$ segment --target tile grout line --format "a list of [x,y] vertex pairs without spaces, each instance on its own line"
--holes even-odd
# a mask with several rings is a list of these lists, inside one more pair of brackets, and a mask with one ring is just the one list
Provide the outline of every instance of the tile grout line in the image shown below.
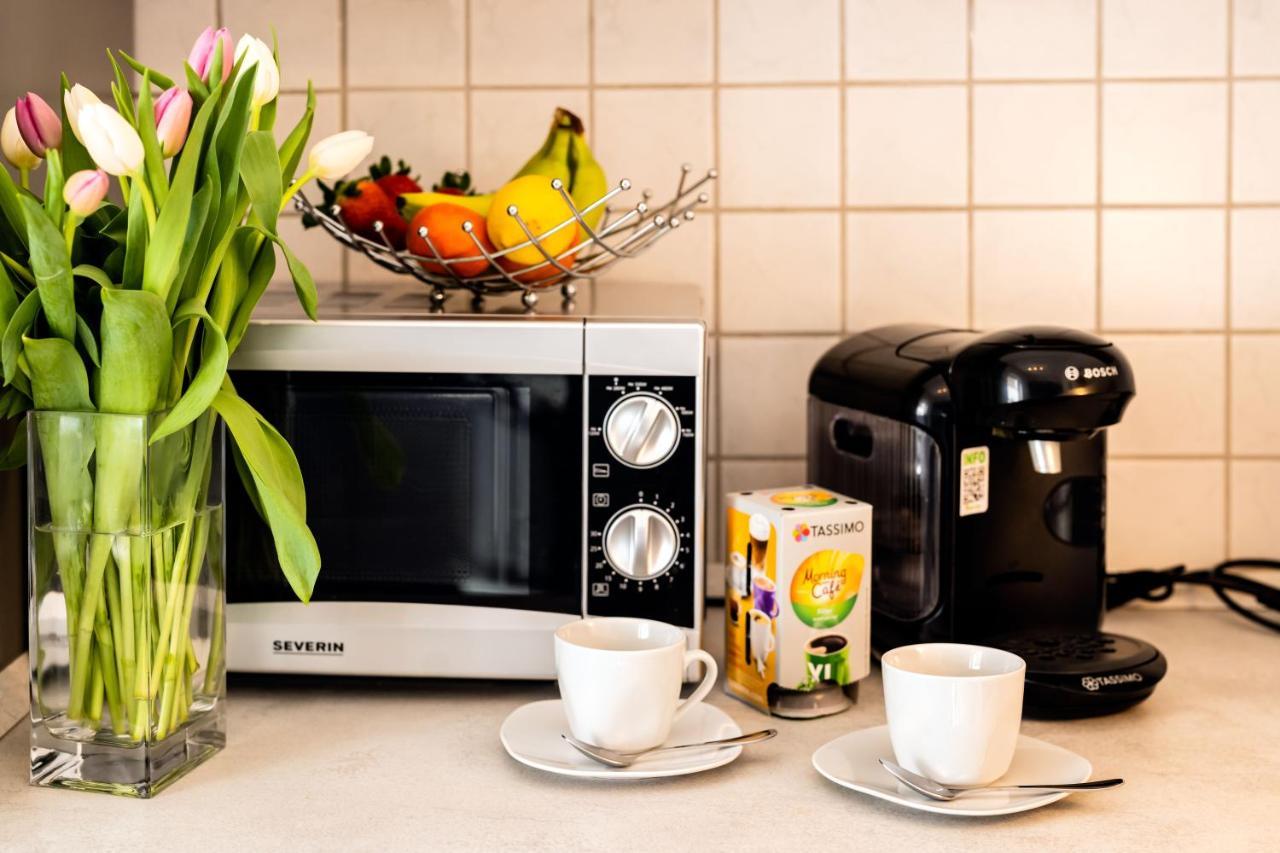
[[596,0],[585,0],[587,9],[587,65],[588,111],[587,124],[589,132],[589,138],[593,143],[596,139],[597,122],[596,117],[596,89],[595,68],[596,64],[595,23],[595,12]]
[[473,89],[471,76],[472,52],[472,29],[471,0],[464,0],[463,7],[463,54],[464,136],[464,150],[465,170],[469,173],[474,171],[473,156]]
[[1103,0],[1095,0],[1095,74],[1093,82],[1095,89],[1095,197],[1093,206],[1095,243],[1094,250],[1094,294],[1095,298],[1094,329],[1101,332],[1103,325],[1103,164],[1104,157],[1103,116],[1103,86],[1102,82],[1103,64]]
[[1227,207],[1224,216],[1224,322],[1226,333],[1224,337],[1224,369],[1225,377],[1223,423],[1224,427],[1223,445],[1225,453],[1223,468],[1223,558],[1230,559],[1233,553],[1232,532],[1232,470],[1233,464],[1232,419],[1234,379],[1232,364],[1234,321],[1232,306],[1232,269],[1233,217],[1231,206],[1234,200],[1234,75],[1235,71],[1234,50],[1235,0],[1226,0],[1226,42],[1227,64],[1226,99],[1226,151],[1225,196]]
[[975,124],[974,105],[975,95],[973,73],[973,34],[975,18],[974,0],[966,0],[965,62],[966,66],[966,214],[966,269],[965,273],[966,303],[966,322],[969,328],[975,328],[975,284],[974,280],[975,262],[974,256],[975,242],[974,184],[975,170]]
[[[724,428],[722,365],[723,367],[723,325],[722,242],[722,217],[717,212],[712,219],[712,238],[714,243],[712,281],[712,300],[711,313],[714,319],[714,377],[714,399],[709,399],[708,406],[715,416],[715,463],[708,461],[708,469],[714,464],[717,489],[723,490],[723,469],[721,461],[724,450],[723,436]],[[721,161],[720,82],[719,50],[720,32],[720,0],[712,0],[711,44],[712,74],[711,82],[713,166],[719,170]],[[712,508],[718,520],[720,502],[718,494]],[[718,547],[719,542],[711,542],[707,548]],[[716,205],[721,195],[718,190],[714,197]]]
[[842,334],[848,335],[850,329],[849,317],[850,287],[849,272],[848,217],[845,212],[847,208],[848,170],[848,151],[849,91],[844,82],[847,65],[847,40],[846,36],[847,16],[846,3],[840,2],[837,6],[838,49],[839,72],[841,79],[838,108],[839,166],[839,197],[840,201],[839,226],[839,252],[838,257],[840,326]]
[[[339,83],[339,128],[346,129],[349,125],[349,94],[348,53],[347,48],[348,40],[349,0],[339,0],[338,14],[339,40],[339,61],[338,65]],[[341,292],[348,293],[351,285],[352,269],[350,252],[344,251],[342,255],[340,275],[341,279]]]

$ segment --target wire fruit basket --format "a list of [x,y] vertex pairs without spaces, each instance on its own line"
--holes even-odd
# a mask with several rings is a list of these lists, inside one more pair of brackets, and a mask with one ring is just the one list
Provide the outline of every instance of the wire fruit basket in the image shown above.
[[[489,251],[475,233],[471,222],[464,221],[460,226],[476,247],[475,256],[446,258],[438,251],[426,226],[417,230],[430,252],[427,256],[393,248],[381,221],[374,222],[375,240],[350,230],[338,206],[316,206],[301,192],[294,198],[295,207],[344,245],[386,269],[418,279],[430,287],[432,304],[442,306],[450,291],[466,290],[478,301],[489,295],[520,291],[523,305],[533,308],[541,292],[558,287],[566,300],[573,299],[578,281],[594,279],[622,259],[638,256],[659,240],[695,217],[694,209],[710,201],[704,187],[717,178],[717,170],[709,169],[700,178],[691,178],[692,166],[683,164],[674,195],[662,205],[653,206],[649,189],[634,205],[618,207],[609,204],[633,187],[625,178],[592,203],[579,210],[562,181],[554,179],[550,185],[561,195],[572,215],[536,237],[513,204],[506,209],[527,236],[526,241],[499,251]],[[555,253],[548,251],[542,240],[576,224],[579,239],[566,249]],[[543,261],[511,269],[501,259],[532,246],[542,255]],[[474,268],[478,262],[488,262],[481,275],[460,276],[458,269]],[[603,214],[594,228],[586,218],[603,207]]]

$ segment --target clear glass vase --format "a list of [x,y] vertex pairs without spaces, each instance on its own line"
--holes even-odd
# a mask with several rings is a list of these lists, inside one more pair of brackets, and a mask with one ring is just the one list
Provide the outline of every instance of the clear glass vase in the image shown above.
[[31,757],[30,782],[35,785],[84,789],[148,798],[221,749],[225,743],[225,610],[223,514],[224,444],[222,423],[210,411],[180,431],[152,443],[147,441],[160,417],[43,411],[28,416]]

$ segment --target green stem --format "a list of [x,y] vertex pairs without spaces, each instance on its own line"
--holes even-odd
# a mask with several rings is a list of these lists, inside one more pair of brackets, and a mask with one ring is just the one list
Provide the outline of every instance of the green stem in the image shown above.
[[125,714],[121,700],[119,684],[116,676],[115,653],[111,632],[107,624],[107,617],[104,604],[100,596],[96,612],[94,633],[97,640],[98,661],[109,708],[112,718],[112,730],[121,735],[126,731]]
[[63,225],[63,229],[65,241],[69,256],[73,251],[76,229],[79,223],[79,218],[68,209]]
[[29,189],[30,182],[29,177],[30,169],[25,167],[19,167],[20,184],[23,189]]
[[37,282],[33,274],[24,266],[3,252],[0,252],[0,260],[27,284],[32,287],[36,286]]
[[126,210],[128,208],[130,197],[129,180],[127,176],[122,175],[117,178],[121,189],[123,204]]
[[316,171],[310,169],[306,171],[289,186],[283,195],[280,207],[280,212],[284,211],[288,203],[291,199],[307,182],[316,177]]
[[140,175],[135,178],[134,183],[141,197],[149,228],[149,232],[154,230],[157,219],[155,204],[152,196],[145,180]]
[[89,690],[89,706],[86,713],[88,723],[95,730],[100,727],[104,695],[104,686],[100,662],[97,658],[93,658]]

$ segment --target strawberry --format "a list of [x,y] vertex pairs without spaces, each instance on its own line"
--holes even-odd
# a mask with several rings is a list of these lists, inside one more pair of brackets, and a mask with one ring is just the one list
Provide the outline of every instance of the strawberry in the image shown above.
[[433,185],[432,192],[453,195],[476,195],[476,189],[472,186],[470,172],[444,172],[440,182]]
[[370,175],[374,181],[393,202],[400,194],[421,192],[422,188],[416,178],[410,176],[411,168],[402,160],[398,161],[398,167],[393,172],[390,158],[384,155],[378,163],[373,164],[370,168]]
[[383,230],[391,245],[397,249],[404,249],[407,226],[394,201],[372,179],[363,179],[356,182],[345,182],[332,189],[324,188],[326,205],[336,204],[340,208],[342,220],[351,231],[376,242],[381,242],[373,223],[380,220],[383,224]]

